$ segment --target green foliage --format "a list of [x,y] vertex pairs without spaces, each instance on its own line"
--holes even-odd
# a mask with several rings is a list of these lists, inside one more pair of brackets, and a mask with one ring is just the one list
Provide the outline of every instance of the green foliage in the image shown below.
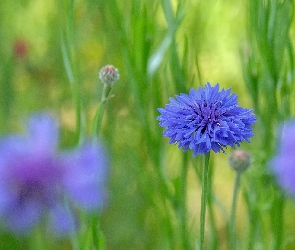
[[[58,114],[63,125],[61,146],[77,144],[92,133],[94,116],[100,106],[103,87],[98,78],[99,68],[107,64],[113,64],[120,72],[120,79],[111,90],[114,97],[105,102],[100,136],[107,146],[111,162],[108,205],[101,215],[99,230],[90,224],[95,218],[86,218],[82,215],[84,226],[74,239],[53,240],[47,235],[43,241],[37,238],[23,240],[3,232],[0,236],[0,249],[21,249],[20,242],[24,243],[24,248],[40,244],[46,249],[91,249],[92,241],[106,249],[192,249],[199,243],[201,176],[203,161],[201,157],[193,158],[191,152],[183,153],[165,139],[156,119],[159,114],[157,108],[164,106],[170,96],[188,91],[192,87],[218,82],[225,88],[231,87],[239,96],[239,101],[253,108],[258,119],[252,144],[241,145],[252,153],[254,160],[253,165],[241,178],[243,200],[238,201],[237,222],[237,234],[239,249],[294,249],[295,243],[292,237],[295,226],[285,221],[293,219],[294,201],[290,201],[276,185],[276,181],[268,169],[267,162],[276,150],[276,129],[279,122],[294,116],[294,76],[295,72],[294,53],[294,0],[215,1],[171,0],[116,0],[100,1],[96,0],[58,1],[45,2],[40,0],[22,1],[5,1],[0,1],[0,59],[0,128],[2,133],[16,130],[20,120],[33,111],[46,109]],[[234,176],[226,165],[227,154],[211,154],[209,174],[208,222],[206,226],[205,244],[210,249],[229,249],[229,212]],[[26,45],[26,51],[23,55],[16,52],[15,48],[20,42]]]

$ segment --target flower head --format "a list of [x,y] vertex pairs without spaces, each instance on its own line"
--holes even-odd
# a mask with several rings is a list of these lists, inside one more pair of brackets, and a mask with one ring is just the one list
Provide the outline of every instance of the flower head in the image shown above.
[[295,198],[295,154],[294,156],[295,148],[295,120],[284,123],[279,130],[279,135],[280,133],[277,153],[270,162],[271,168],[277,179],[279,185],[290,194]]
[[119,80],[119,76],[120,77],[118,69],[116,68],[112,65],[105,65],[107,66],[102,67],[99,73],[99,79],[105,84],[107,84],[111,86],[118,80]]
[[[55,120],[49,114],[39,114],[31,116],[27,124],[27,135],[8,135],[0,140],[0,173],[1,177],[0,188],[0,218],[5,226],[12,231],[18,233],[24,233],[28,232],[39,222],[41,218],[47,218],[49,226],[57,236],[67,234],[75,230],[76,224],[76,219],[73,212],[74,207],[90,210],[101,208],[105,199],[105,190],[104,186],[107,173],[107,167],[106,158],[103,150],[100,145],[88,142],[76,149],[68,151],[58,151],[58,126]],[[68,201],[66,205],[64,201]]]
[[192,88],[188,94],[181,94],[176,96],[176,100],[170,97],[170,104],[167,104],[165,108],[159,108],[158,111],[162,114],[157,118],[160,122],[160,126],[167,128],[162,135],[170,138],[169,143],[178,143],[180,148],[185,150],[192,149],[195,155],[200,154],[205,154],[212,150],[216,152],[224,151],[224,147],[228,145],[232,147],[239,146],[241,142],[245,140],[249,142],[249,138],[253,136],[252,127],[256,120],[254,115],[251,110],[239,107],[237,101],[237,94],[230,94],[231,89],[219,91],[219,84],[212,87],[208,82],[204,88],[199,87],[198,91]]

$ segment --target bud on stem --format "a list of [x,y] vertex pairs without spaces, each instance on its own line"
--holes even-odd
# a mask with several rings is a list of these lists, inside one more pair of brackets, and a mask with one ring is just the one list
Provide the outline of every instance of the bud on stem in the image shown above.
[[236,150],[230,155],[229,160],[229,164],[232,169],[236,171],[241,173],[245,171],[251,164],[252,160],[250,155],[247,151],[243,150]]
[[113,85],[119,78],[120,77],[118,69],[111,65],[107,65],[103,67],[102,67],[99,73],[99,78],[102,82],[104,84],[103,89],[103,91],[100,104],[99,105],[97,111],[95,115],[93,127],[93,133],[98,136],[99,134],[100,129],[104,112],[106,102],[109,96],[109,94]]

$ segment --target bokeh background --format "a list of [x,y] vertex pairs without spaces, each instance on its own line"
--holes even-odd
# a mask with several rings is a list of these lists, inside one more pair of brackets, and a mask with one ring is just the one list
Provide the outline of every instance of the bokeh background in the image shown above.
[[[106,64],[113,64],[120,72],[120,79],[114,86],[111,93],[115,96],[108,101],[102,125],[101,138],[108,149],[111,163],[108,204],[101,216],[101,226],[105,235],[108,249],[193,249],[198,236],[201,187],[200,178],[203,156],[192,157],[192,152],[184,153],[162,136],[163,129],[159,128],[156,118],[159,114],[156,108],[163,107],[175,94],[186,93],[191,87],[198,88],[208,82],[219,83],[222,88],[230,88],[239,96],[238,100],[241,106],[253,109],[258,121],[254,129],[255,137],[248,143],[242,144],[242,148],[247,150],[253,155],[253,165],[242,178],[242,187],[238,202],[237,227],[241,249],[295,249],[294,201],[282,193],[268,169],[267,162],[276,150],[276,128],[280,122],[294,115],[294,38],[293,1],[264,0],[237,1],[231,0],[181,0],[177,1],[163,0],[108,0],[54,0],[50,1],[34,0],[11,1],[0,0],[0,134],[19,131],[26,116],[35,111],[46,110],[53,112],[59,118],[62,128],[60,147],[71,147],[78,143],[79,137],[90,134],[95,113],[101,98],[102,86],[98,78],[99,69]],[[209,202],[206,236],[211,249],[228,249],[228,216],[231,204],[234,173],[228,166],[227,159],[232,150],[228,148],[225,154],[211,154],[212,196]],[[42,245],[46,249],[71,249],[70,239],[55,239],[56,245],[49,236],[44,240],[50,242],[50,247],[37,242],[38,238],[23,238],[1,231],[0,240],[0,249],[27,249],[33,246],[37,249]]]

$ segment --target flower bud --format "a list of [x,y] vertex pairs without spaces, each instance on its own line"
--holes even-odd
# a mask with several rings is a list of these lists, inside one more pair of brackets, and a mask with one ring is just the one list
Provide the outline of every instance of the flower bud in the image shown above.
[[119,73],[118,69],[116,68],[112,65],[107,65],[103,67],[102,67],[99,73],[99,79],[105,84],[107,84],[111,86],[118,80],[120,76]]
[[13,52],[15,57],[19,59],[23,58],[27,55],[28,49],[28,45],[26,41],[21,39],[17,39],[14,43],[13,48]]
[[230,156],[229,159],[229,164],[232,169],[236,171],[241,173],[243,172],[251,165],[252,161],[250,154],[247,151],[243,150],[234,150]]

